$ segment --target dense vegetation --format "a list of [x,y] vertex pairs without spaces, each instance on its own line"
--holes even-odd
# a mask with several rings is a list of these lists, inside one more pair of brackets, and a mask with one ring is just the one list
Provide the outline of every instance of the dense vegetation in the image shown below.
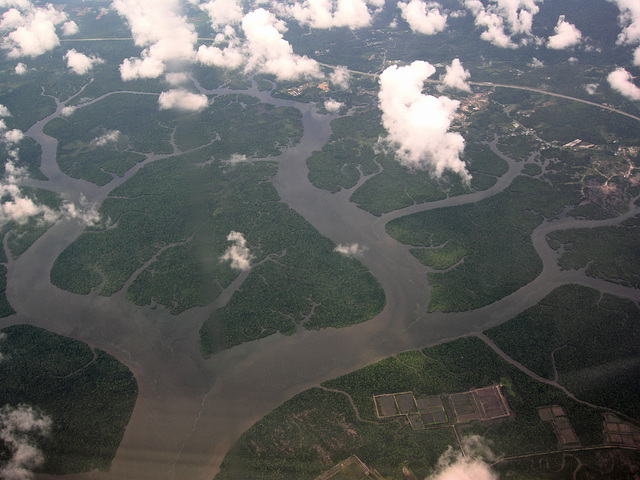
[[231,231],[241,232],[249,245],[255,266],[240,291],[236,292],[227,306],[214,314],[201,330],[201,347],[205,354],[278,331],[291,334],[303,320],[306,328],[347,325],[369,319],[384,307],[384,294],[376,279],[356,260],[336,253],[332,242],[323,237],[296,213],[280,201],[268,178],[276,172],[272,162],[226,164],[212,160],[209,148],[196,153],[160,160],[145,166],[137,175],[117,189],[104,203],[100,212],[106,223],[99,228],[85,233],[58,257],[51,272],[51,280],[57,286],[78,293],[86,294],[96,287],[102,295],[110,295],[122,289],[128,280],[127,298],[141,305],[162,304],[177,314],[190,307],[210,303],[237,276],[237,272],[220,259],[230,244],[226,239]]
[[505,191],[479,203],[424,212],[393,220],[386,225],[388,233],[400,241],[420,248],[413,249],[412,253],[424,264],[435,269],[427,274],[432,290],[428,311],[462,311],[487,305],[513,292],[534,279],[541,271],[542,263],[533,247],[530,236],[534,229],[546,218],[552,218],[560,213],[565,204],[577,201],[574,194],[557,195],[548,183],[528,177],[520,176]]
[[379,171],[379,167],[376,161],[374,149],[379,136],[384,134],[384,130],[381,124],[380,113],[377,109],[366,108],[357,110],[350,115],[334,119],[331,123],[332,133],[330,140],[323,147],[321,151],[314,152],[306,161],[309,168],[309,179],[316,187],[335,192],[343,188],[348,189],[356,185],[362,175],[369,175]]
[[[468,189],[462,183],[458,175],[447,173],[440,178],[434,178],[430,172],[410,169],[400,165],[392,153],[379,153],[378,140],[384,133],[378,108],[364,108],[357,110],[350,115],[332,120],[332,135],[328,143],[319,151],[314,152],[307,161],[309,169],[309,180],[316,186],[333,192],[354,187],[362,176],[371,176],[351,195],[351,200],[365,210],[377,215],[415,204],[425,203],[465,193]],[[498,177],[507,171],[507,164],[485,145],[475,143],[467,146],[464,159],[472,176],[471,189],[483,190],[492,186]]]
[[[6,282],[7,268],[5,264],[8,260],[7,253],[15,257],[19,256],[25,251],[52,225],[44,220],[43,213],[35,216],[30,217],[22,224],[12,221],[5,223],[0,229],[0,243],[7,246],[8,252],[4,248],[0,248],[0,318],[16,313],[6,298]],[[37,204],[46,206],[54,210],[60,207],[62,200],[58,194],[44,189],[29,187],[21,187],[21,193]]]
[[637,419],[640,411],[640,391],[638,379],[638,360],[640,356],[640,309],[633,302],[606,294],[602,295],[595,290],[575,285],[567,285],[554,290],[537,305],[527,310],[508,322],[486,332],[503,351],[536,373],[553,380],[557,372],[558,380],[580,399],[621,411]]
[[[161,123],[169,120],[170,114],[158,111],[157,96],[150,95],[117,93],[109,96],[89,106],[77,109],[68,117],[54,119],[46,125],[44,132],[59,140],[57,159],[60,169],[68,175],[77,178],[83,178],[103,186],[114,177],[110,174],[121,176],[138,161],[144,158],[140,153],[172,153],[170,141],[171,129]],[[111,140],[102,145],[100,139],[111,132],[121,132],[116,141]]]
[[590,276],[636,288],[640,288],[640,225],[638,217],[618,226],[614,226],[585,229],[560,230],[550,233],[547,237],[551,244],[558,247],[562,244],[563,250],[558,263],[562,269],[578,269],[585,268],[585,273]]
[[47,124],[45,131],[59,140],[57,160],[61,170],[71,177],[85,179],[103,186],[117,176],[122,176],[137,163],[145,158],[144,154],[168,154],[173,152],[172,142],[182,152],[213,143],[211,153],[218,158],[227,159],[234,154],[261,157],[280,153],[279,147],[297,143],[301,136],[300,121],[301,115],[298,110],[259,103],[258,99],[245,95],[226,95],[217,97],[211,101],[208,108],[198,113],[183,113],[172,111],[159,111],[156,94],[113,93],[90,105],[78,107],[70,116],[55,119]]
[[[495,383],[502,383],[504,392],[515,415],[506,420],[483,423],[458,424],[459,435],[480,434],[492,443],[495,455],[504,456],[556,450],[557,440],[550,425],[540,421],[537,406],[562,405],[582,443],[587,445],[601,443],[602,416],[598,411],[574,402],[557,389],[536,382],[505,362],[479,339],[470,337],[418,351],[406,352],[322,384],[324,388],[334,389],[347,394],[353,399],[356,411],[343,393],[314,388],[297,395],[266,416],[245,433],[226,457],[216,480],[252,478],[261,479],[310,479],[353,453],[388,479],[403,479],[402,466],[408,465],[423,478],[432,472],[440,455],[451,445],[457,445],[451,427],[415,431],[403,420],[398,419],[382,422],[375,419],[372,396],[378,394],[411,391],[417,394],[455,393]],[[445,406],[451,420],[451,408],[447,400]]]
[[[358,260],[334,252],[334,243],[320,235],[300,217],[287,207],[281,205],[264,217],[265,223],[260,223],[261,229],[250,234],[250,241],[259,233],[262,242],[277,241],[280,249],[272,252],[265,262],[255,267],[241,288],[224,308],[214,313],[201,329],[201,348],[204,354],[210,354],[220,349],[279,332],[286,334],[293,334],[301,323],[307,329],[345,326],[370,319],[383,309],[385,302],[385,295],[379,283]],[[282,229],[279,225],[287,225],[288,229]]]
[[532,94],[520,102],[513,116],[526,127],[535,130],[537,134],[548,141],[564,144],[578,138],[588,143],[600,145],[614,144],[633,145],[640,145],[640,137],[637,126],[637,121],[610,111],[568,100],[555,99],[550,103],[548,96]]
[[41,471],[58,474],[84,472],[96,469],[108,470],[132,413],[137,394],[137,384],[131,372],[113,357],[101,350],[93,349],[81,342],[30,325],[17,325],[0,330],[4,337],[0,342],[1,361],[0,366],[0,386],[2,405],[16,406],[26,404],[36,408],[53,421],[50,433],[37,444],[46,459]]

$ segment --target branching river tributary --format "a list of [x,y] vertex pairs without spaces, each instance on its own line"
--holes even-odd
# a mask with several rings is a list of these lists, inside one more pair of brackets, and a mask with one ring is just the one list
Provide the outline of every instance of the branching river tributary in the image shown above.
[[[482,330],[503,322],[536,303],[557,286],[575,282],[639,301],[639,291],[586,277],[582,271],[559,271],[556,253],[546,245],[545,234],[559,228],[592,227],[616,223],[639,212],[636,206],[620,218],[589,223],[568,218],[542,224],[533,234],[533,242],[545,265],[542,273],[536,280],[500,301],[472,312],[426,314],[429,290],[424,267],[409,253],[409,247],[394,240],[385,232],[385,224],[393,218],[420,211],[475,202],[504,190],[521,171],[522,165],[507,158],[510,169],[491,189],[406,208],[377,218],[348,201],[351,190],[334,194],[315,188],[307,179],[306,157],[329,141],[331,116],[317,114],[311,105],[271,98],[268,92],[220,90],[207,91],[196,84],[204,94],[242,93],[252,95],[267,103],[298,108],[303,114],[304,136],[299,144],[285,150],[277,159],[279,166],[273,182],[283,201],[301,214],[324,235],[341,244],[357,243],[366,247],[361,259],[383,285],[388,302],[384,310],[373,320],[346,328],[299,332],[291,336],[274,335],[218,353],[205,361],[198,351],[198,328],[213,309],[221,307],[247,276],[242,274],[211,306],[194,308],[174,317],[164,308],[137,307],[124,299],[123,292],[109,297],[75,295],[58,289],[49,282],[49,271],[55,259],[85,229],[78,220],[62,219],[21,256],[9,262],[7,295],[17,314],[0,321],[1,326],[25,322],[82,340],[112,354],[131,368],[139,384],[139,395],[133,415],[110,471],[68,476],[70,478],[149,479],[212,479],[227,451],[244,430],[287,398],[321,382],[396,353]],[[57,111],[33,126],[27,133],[43,147],[42,169],[49,181],[32,181],[28,183],[52,190],[77,203],[82,193],[88,203],[99,206],[109,192],[136,173],[145,164],[171,155],[148,155],[144,161],[103,187],[66,176],[56,165],[57,141],[42,132],[46,123],[60,116],[65,103],[57,101]]]

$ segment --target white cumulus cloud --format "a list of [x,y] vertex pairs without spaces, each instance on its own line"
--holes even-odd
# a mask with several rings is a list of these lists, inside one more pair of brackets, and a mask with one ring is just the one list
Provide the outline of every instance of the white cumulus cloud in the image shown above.
[[493,461],[495,458],[486,441],[477,435],[462,438],[462,447],[464,451],[464,455],[460,452],[455,452],[451,447],[442,455],[438,461],[436,472],[425,480],[498,480],[498,476],[485,461]]
[[20,9],[27,9],[31,7],[32,7],[31,1],[29,0],[0,0],[0,8],[10,8],[12,7]]
[[94,56],[89,56],[79,52],[72,48],[65,53],[64,58],[66,59],[68,68],[75,73],[79,75],[83,75],[92,70],[95,65],[100,64],[105,62],[101,58]]
[[199,8],[207,13],[210,19],[211,24],[214,29],[226,25],[240,22],[243,17],[243,11],[242,7],[237,0],[212,0],[199,5]]
[[434,2],[427,3],[420,0],[412,0],[408,3],[402,2],[398,2],[397,6],[401,11],[401,15],[408,23],[412,31],[421,33],[427,35],[433,35],[444,30],[446,26],[447,15],[441,12],[441,8],[439,4]]
[[231,267],[238,270],[248,270],[250,267],[250,263],[253,258],[253,256],[247,246],[247,242],[242,233],[234,231],[231,231],[227,238],[227,240],[235,243],[227,249],[221,258],[222,261],[231,261]]
[[63,33],[62,31],[63,36],[71,36],[76,34],[79,30],[79,28],[75,21],[67,21],[62,25]]
[[[637,0],[613,0],[617,5],[620,11],[619,20],[622,30],[618,38],[618,44],[637,46],[640,45],[640,4]],[[634,53],[634,64],[640,67],[640,46],[636,47]]]
[[555,34],[549,37],[547,43],[548,48],[560,50],[576,46],[581,42],[582,36],[581,32],[572,24],[566,21],[564,15],[560,15],[556,26],[554,30]]
[[596,93],[597,89],[599,86],[599,84],[593,83],[589,83],[591,84],[586,84],[584,87],[586,91],[589,95],[593,95]]
[[100,218],[95,206],[89,203],[81,196],[79,206],[67,201],[63,202],[60,210],[56,211],[45,205],[38,204],[22,192],[19,186],[28,175],[25,169],[16,165],[19,153],[18,149],[11,149],[5,164],[5,172],[3,177],[0,181],[0,197],[2,201],[0,205],[0,226],[12,221],[21,224],[26,223],[30,218],[35,217],[47,224],[51,224],[62,218],[78,219],[86,225],[94,225],[98,223]]
[[331,83],[342,89],[349,89],[349,84],[350,74],[346,66],[337,66],[329,76]]
[[23,63],[18,63],[15,68],[15,73],[19,75],[23,75],[27,72],[27,68],[25,64]]
[[353,29],[362,28],[370,25],[374,14],[377,9],[381,7],[384,2],[360,0],[304,0],[303,2],[295,3],[285,6],[280,7],[282,13],[293,17],[301,24],[310,26],[314,28],[325,29],[336,27],[347,27]]
[[456,89],[468,92],[470,92],[471,88],[467,81],[470,77],[469,71],[464,68],[460,60],[457,58],[452,61],[451,66],[446,66],[446,73],[441,78],[442,85],[438,86],[438,90],[442,91],[447,88],[452,89]]
[[234,153],[229,158],[226,162],[227,163],[231,165],[234,165],[248,161],[248,160],[247,156],[242,154]]
[[222,33],[217,35],[213,45],[207,46],[203,45],[199,47],[196,55],[197,61],[206,65],[235,69],[243,66],[246,73],[257,72],[275,75],[279,80],[294,80],[306,78],[321,78],[323,75],[317,62],[307,57],[295,54],[291,45],[282,35],[286,30],[285,23],[277,18],[273,13],[262,8],[258,8],[242,17],[241,28],[244,35],[243,39],[238,38],[234,28],[227,25]]
[[450,132],[449,128],[459,106],[459,102],[444,96],[437,97],[421,93],[425,80],[435,73],[435,68],[429,63],[422,61],[415,61],[410,65],[402,67],[390,66],[380,76],[379,106],[382,111],[382,122],[389,135],[381,140],[394,149],[397,157],[402,164],[410,168],[428,170],[438,178],[446,169],[459,174],[465,182],[470,181],[471,177],[460,157],[464,149],[465,141],[459,133]]
[[246,39],[246,47],[249,56],[245,69],[247,71],[257,71],[274,75],[281,80],[293,80],[301,78],[319,78],[323,76],[318,64],[315,60],[295,54],[290,43],[284,39],[283,34],[286,29],[284,22],[276,18],[274,14],[264,9],[260,8],[245,15],[242,21],[242,26]]
[[368,248],[357,243],[354,243],[345,245],[338,244],[334,250],[339,253],[346,256],[358,257],[362,255]]
[[9,50],[8,56],[12,58],[28,56],[29,57],[36,57],[58,46],[60,42],[56,32],[56,27],[67,19],[65,12],[58,12],[50,3],[43,7],[35,7],[30,4],[23,6],[21,11],[16,8],[11,8],[3,13],[0,23],[0,33],[4,34],[2,41],[2,47]]
[[3,139],[7,144],[14,145],[20,142],[24,138],[24,134],[21,130],[17,129],[11,129],[13,130],[8,130],[3,133]]
[[61,109],[61,114],[63,117],[67,117],[74,113],[77,107],[73,106],[66,106]]
[[188,80],[188,76],[183,72],[171,72],[165,75],[165,81],[171,85],[175,86],[178,85],[186,83]]
[[607,79],[612,88],[631,100],[636,101],[640,100],[640,88],[633,81],[633,77],[628,71],[623,68],[619,68],[608,75]]
[[117,142],[120,138],[121,132],[117,130],[110,130],[95,138],[91,142],[92,144],[98,146],[103,146],[109,143],[113,143]]
[[175,109],[194,112],[202,110],[208,106],[208,99],[206,95],[193,93],[180,89],[173,89],[166,92],[161,93],[158,100],[160,110],[171,109]]
[[236,69],[242,66],[246,62],[245,51],[242,47],[241,42],[237,39],[233,39],[223,48],[213,45],[209,46],[201,45],[198,50],[197,55],[197,60],[201,63],[208,66],[216,66],[231,69]]
[[475,24],[485,29],[481,35],[482,39],[502,48],[516,48],[520,45],[526,45],[532,35],[533,18],[539,11],[538,4],[542,0],[493,0],[486,6],[479,0],[464,0],[464,5],[475,16]]
[[0,411],[0,438],[8,450],[9,458],[0,469],[0,477],[9,480],[26,480],[32,478],[31,472],[43,463],[44,457],[36,445],[36,440],[48,434],[52,424],[51,419],[29,405],[21,405],[14,407],[6,404]]
[[195,59],[195,51],[194,46],[197,41],[197,35],[194,28],[181,13],[181,3],[177,0],[114,0],[112,4],[118,13],[125,18],[131,30],[136,46],[145,47],[140,56],[127,59],[121,64],[120,71],[123,80],[130,80],[138,78],[157,78],[164,73],[169,63],[189,63]]
[[10,221],[14,221],[19,224],[25,224],[32,216],[42,215],[45,221],[50,222],[54,221],[57,217],[56,213],[48,207],[38,205],[31,199],[23,194],[19,187],[20,180],[26,177],[26,170],[15,165],[18,155],[18,150],[10,150],[8,159],[5,164],[5,172],[4,176],[0,181],[0,196],[4,200],[0,204],[0,225],[3,225]]
[[342,106],[344,106],[345,105],[341,102],[331,99],[324,101],[324,106],[327,111],[331,113],[334,113],[339,111]]

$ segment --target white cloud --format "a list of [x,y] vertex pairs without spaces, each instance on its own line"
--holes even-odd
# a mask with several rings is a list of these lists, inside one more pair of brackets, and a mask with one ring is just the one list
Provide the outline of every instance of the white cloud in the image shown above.
[[98,137],[94,138],[90,143],[96,146],[103,146],[109,143],[114,143],[118,141],[120,137],[121,132],[117,130],[109,130],[103,134]]
[[442,91],[447,88],[452,89],[456,89],[468,92],[471,92],[471,87],[466,81],[470,78],[470,74],[468,70],[464,69],[460,60],[457,58],[452,61],[451,66],[446,66],[446,74],[441,77],[442,86],[438,86],[438,90]]
[[350,74],[346,66],[337,66],[329,76],[331,83],[343,89],[349,89],[349,84]]
[[66,106],[61,109],[61,114],[63,117],[67,117],[74,113],[77,107],[73,106]]
[[100,215],[95,204],[90,204],[81,193],[79,201],[79,205],[69,202],[63,202],[59,216],[78,220],[85,225],[90,226],[97,225],[100,221]]
[[16,407],[5,405],[0,411],[0,439],[8,450],[9,458],[0,470],[0,477],[7,480],[26,480],[32,478],[31,471],[41,465],[44,460],[41,452],[35,445],[35,440],[39,437],[48,435],[52,423],[50,418],[28,405],[20,405]]
[[5,36],[2,40],[2,47],[9,50],[8,57],[13,58],[26,56],[36,57],[58,46],[60,42],[55,30],[56,26],[67,19],[65,12],[58,12],[50,3],[43,7],[34,7],[30,5],[21,12],[14,7],[3,13],[0,23],[0,32],[4,32]]
[[24,168],[16,166],[15,162],[18,158],[18,149],[9,150],[9,157],[5,164],[5,175],[0,181],[0,197],[3,201],[0,205],[0,226],[12,221],[22,225],[33,217],[38,217],[39,221],[49,224],[53,223],[63,217],[68,218],[78,219],[86,225],[94,225],[100,220],[95,205],[88,204],[82,195],[79,206],[67,201],[63,202],[59,211],[55,211],[45,205],[40,205],[22,193],[19,186],[22,180],[28,176]]
[[229,164],[234,165],[240,163],[246,162],[248,160],[246,155],[235,153],[230,156],[230,157],[226,162]]
[[586,91],[589,95],[593,95],[596,93],[597,89],[599,86],[599,84],[593,83],[589,83],[591,84],[586,84],[584,87]]
[[[482,39],[502,48],[516,48],[520,45],[527,45],[532,34],[532,26],[533,18],[539,11],[537,4],[540,0],[492,0],[486,8],[480,0],[464,0],[464,5],[474,16],[476,25],[486,29],[481,35]],[[515,41],[514,37],[520,37],[519,42]]]
[[101,58],[93,56],[88,56],[78,52],[74,48],[65,52],[64,58],[66,59],[68,68],[76,74],[81,75],[85,74],[91,70],[95,65],[103,63],[105,62]]
[[471,179],[465,164],[459,157],[463,153],[465,141],[459,133],[450,132],[449,128],[460,102],[444,96],[437,97],[423,94],[422,91],[425,80],[435,73],[435,68],[425,61],[414,61],[411,65],[402,67],[390,66],[380,76],[379,104],[383,113],[382,122],[389,135],[382,141],[394,149],[400,162],[410,168],[428,170],[438,177],[446,170],[459,174],[466,183]]
[[317,62],[307,57],[294,54],[292,46],[283,38],[283,33],[286,29],[284,23],[276,18],[274,14],[261,8],[246,14],[242,21],[242,26],[246,39],[246,48],[249,56],[245,69],[247,71],[257,71],[274,75],[281,80],[293,80],[301,78],[319,78],[323,76]]
[[145,47],[139,58],[129,58],[122,63],[120,68],[122,79],[126,81],[138,78],[157,78],[165,72],[168,63],[179,63],[190,62],[195,59],[195,53],[194,46],[197,41],[197,35],[193,27],[180,12],[180,2],[176,0],[114,0],[112,4],[119,14],[126,19],[132,33],[136,45]]
[[161,93],[158,100],[160,110],[171,109],[175,109],[194,112],[202,110],[208,106],[208,97],[203,94],[196,94],[180,89],[173,89],[169,91]]
[[13,7],[24,10],[29,8],[32,7],[30,0],[0,0],[0,8],[9,8]]
[[6,117],[11,116],[11,114],[8,108],[5,106],[1,104],[0,105],[0,117]]
[[201,45],[198,50],[197,55],[197,60],[204,65],[221,67],[231,69],[237,69],[245,63],[245,56],[238,40],[232,40],[227,47],[221,48],[214,46],[209,46]]
[[127,81],[142,78],[157,78],[163,74],[165,70],[165,64],[159,59],[147,56],[143,58],[133,58],[125,59],[120,66],[120,71],[122,80]]
[[29,218],[38,215],[42,215],[46,221],[54,221],[57,217],[56,213],[48,207],[38,205],[33,201],[22,193],[18,185],[21,180],[27,175],[25,169],[16,166],[14,162],[18,157],[18,150],[10,150],[9,157],[5,164],[5,172],[4,176],[0,181],[0,197],[4,200],[0,205],[0,225],[13,221],[19,224],[25,224]]
[[[382,7],[384,2],[369,0],[368,2],[365,0],[305,0],[302,2],[284,6],[280,6],[281,13],[291,16],[297,20],[300,24],[308,25],[314,28],[324,29],[336,27],[347,27],[353,29],[365,27],[371,24],[372,16],[376,9]],[[373,8],[373,11],[369,8],[370,4]]]
[[18,63],[15,68],[15,73],[19,75],[23,75],[27,72],[27,68],[25,64],[23,63]]
[[451,446],[438,460],[436,472],[425,480],[498,480],[498,476],[485,461],[493,461],[495,458],[489,447],[482,437],[475,435],[468,437],[463,437],[462,444],[464,455],[460,452],[455,452]]
[[420,0],[412,0],[408,3],[398,2],[397,6],[400,8],[402,17],[407,21],[412,31],[422,33],[426,35],[433,35],[444,30],[446,26],[447,15],[440,12],[440,4],[434,2],[426,3]]
[[243,9],[237,0],[212,0],[198,6],[199,8],[207,13],[210,19],[212,27],[215,29],[228,24],[239,23],[243,17]]
[[346,245],[338,244],[334,250],[334,251],[346,256],[350,256],[357,257],[361,256],[367,249],[367,246],[362,246],[357,243],[354,243]]
[[214,44],[210,46],[201,45],[196,55],[197,61],[206,65],[235,69],[244,65],[245,72],[258,72],[272,74],[282,80],[294,80],[302,78],[319,78],[323,76],[316,61],[304,56],[294,55],[292,46],[284,39],[283,34],[286,30],[284,22],[276,18],[274,14],[262,8],[260,8],[247,14],[243,17],[241,25],[244,35],[244,42],[236,37],[235,29],[229,26],[225,27],[224,32],[217,35]]
[[65,36],[71,36],[76,34],[79,30],[79,28],[75,21],[68,21],[63,24],[63,30],[62,35]]
[[186,83],[188,80],[188,76],[183,72],[171,72],[166,74],[165,79],[166,82],[174,86]]
[[581,32],[573,25],[565,20],[565,15],[560,15],[556,26],[554,30],[555,34],[549,37],[547,43],[547,48],[556,49],[560,50],[575,46],[580,43],[582,36]]
[[533,57],[531,61],[531,62],[527,65],[533,68],[539,68],[544,66],[544,64],[542,61],[535,57]]
[[640,88],[633,83],[633,77],[628,71],[623,68],[618,68],[618,69],[610,73],[607,79],[612,88],[631,100],[636,101],[640,101]]
[[339,111],[342,106],[344,106],[344,103],[331,99],[324,101],[324,106],[327,111],[331,113],[334,113]]
[[246,241],[242,233],[234,231],[231,231],[227,238],[228,241],[234,242],[234,244],[228,248],[221,258],[222,261],[230,261],[232,268],[240,270],[248,270],[250,267],[250,263],[254,256],[251,254]]
[[[640,45],[640,4],[637,0],[612,0],[617,4],[620,11],[619,22],[622,27],[622,31],[618,37],[618,43],[626,45]],[[640,67],[640,46],[634,50],[634,64]]]
[[4,141],[9,144],[16,144],[20,142],[24,137],[24,133],[21,130],[17,129],[13,129],[5,132],[4,131],[3,137]]

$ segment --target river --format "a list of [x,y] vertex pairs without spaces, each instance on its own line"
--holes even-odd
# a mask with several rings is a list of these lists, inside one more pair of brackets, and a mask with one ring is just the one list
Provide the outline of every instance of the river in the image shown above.
[[[0,327],[27,322],[86,342],[112,354],[132,370],[140,386],[138,399],[131,419],[110,471],[63,476],[70,479],[169,479],[212,480],[229,448],[250,425],[288,398],[305,389],[398,352],[421,347],[497,325],[538,302],[555,287],[572,281],[639,301],[639,291],[586,277],[582,271],[560,272],[556,264],[557,254],[547,246],[543,236],[552,229],[613,224],[621,219],[585,223],[569,218],[543,224],[533,233],[534,245],[544,261],[544,270],[536,280],[500,301],[472,312],[426,314],[429,290],[425,268],[409,252],[409,248],[386,235],[384,225],[392,218],[419,211],[474,202],[504,190],[520,172],[523,165],[507,158],[509,170],[491,189],[411,207],[376,218],[347,201],[353,189],[332,194],[314,187],[307,179],[306,157],[329,140],[331,115],[319,115],[311,105],[272,98],[268,92],[259,92],[255,86],[249,91],[207,90],[196,84],[202,93],[213,94],[237,93],[250,94],[269,104],[297,107],[303,114],[304,135],[301,141],[278,157],[279,167],[273,183],[282,199],[325,235],[339,244],[357,243],[366,247],[361,260],[382,283],[387,297],[385,309],[371,321],[345,328],[316,331],[301,330],[293,336],[275,335],[226,350],[204,361],[198,350],[198,330],[203,320],[239,287],[247,274],[242,274],[212,306],[194,308],[173,317],[165,308],[138,307],[124,300],[123,291],[110,297],[73,295],[50,285],[48,273],[55,259],[85,228],[78,220],[61,219],[17,259],[9,261],[7,296],[18,314],[0,320]],[[81,192],[87,202],[99,205],[113,188],[130,178],[142,165],[167,155],[151,155],[121,178],[101,187],[63,175],[56,163],[57,141],[43,133],[44,125],[60,115],[67,102],[56,101],[58,110],[26,131],[43,147],[42,169],[50,181],[28,183],[55,191],[78,203]],[[38,478],[62,478],[39,474]],[[638,213],[635,206],[626,216]]]

